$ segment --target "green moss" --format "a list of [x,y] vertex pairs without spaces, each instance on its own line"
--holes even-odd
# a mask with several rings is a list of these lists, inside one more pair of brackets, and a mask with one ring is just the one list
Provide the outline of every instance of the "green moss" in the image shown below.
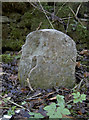
[[[47,19],[45,15],[45,14],[38,10],[31,7],[31,6],[27,8],[28,5],[23,3],[24,4],[20,3],[13,3],[9,4],[8,2],[9,7],[7,12],[5,11],[5,15],[7,13],[8,13],[8,19],[9,18],[11,22],[8,24],[3,24],[2,32],[3,34],[2,39],[3,39],[2,43],[2,47],[6,49],[10,48],[12,50],[20,50],[26,39],[27,34],[37,29],[37,28],[42,29],[48,29],[52,28]],[[65,5],[63,5],[64,3],[59,2],[61,3],[56,3],[56,5],[55,9],[56,13],[58,12],[57,16],[60,18],[68,18],[69,15],[73,17],[72,19],[70,19],[67,32],[69,33],[67,34],[71,37],[77,42],[77,41],[86,42],[86,45],[83,47],[88,46],[89,48],[89,38],[87,30],[83,29],[79,23],[76,25],[77,24],[73,21],[74,19],[74,15],[73,14],[69,8],[69,5],[73,10],[75,13],[80,3],[65,3]],[[50,20],[52,23],[55,29],[56,29],[65,33],[64,25],[57,21],[53,22],[51,16],[48,14],[47,14],[49,18],[51,18]],[[50,3],[50,6],[49,3],[42,3],[43,8],[51,13],[53,12],[53,9],[54,5]],[[80,13],[82,17],[86,12],[87,7],[82,4],[79,11],[79,15]],[[63,21],[65,22],[66,25],[68,23],[68,19]],[[22,11],[24,12],[21,12],[16,11],[15,13],[15,9],[18,10],[18,9]],[[20,8],[23,8],[27,10],[25,11],[24,9],[24,11]],[[10,12],[9,9],[12,8],[13,8],[11,12],[11,9]],[[19,8],[15,7],[17,6],[21,6]],[[39,26],[41,22],[42,22],[41,26]],[[5,4],[7,9],[8,6]],[[75,27],[71,25],[73,25],[74,23]],[[74,29],[76,30],[73,30]]]
[[81,47],[85,48],[83,47],[89,47],[88,43],[89,39],[89,34],[87,28],[82,26],[81,24],[74,20],[71,20],[71,22],[68,28],[68,35],[73,38],[74,41],[79,42],[81,43],[78,45],[77,44],[77,49],[81,48]]
[[0,55],[0,59],[2,59],[2,62],[6,63],[14,61],[13,60],[13,56],[12,58],[10,54],[2,54],[4,55]]
[[[12,56],[9,54],[3,54],[1,55],[0,56],[0,62],[8,63],[13,61],[15,59],[20,59],[21,55],[22,54],[16,55],[15,54]],[[8,53],[8,52],[7,51],[7,53]]]

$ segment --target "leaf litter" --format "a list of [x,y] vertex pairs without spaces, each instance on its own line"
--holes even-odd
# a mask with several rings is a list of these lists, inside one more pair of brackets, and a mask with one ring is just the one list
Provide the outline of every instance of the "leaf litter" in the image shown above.
[[[80,86],[75,86],[75,89],[70,90],[72,89],[62,88],[63,87],[59,88],[58,87],[50,89],[44,90],[46,89],[38,89],[33,92],[31,91],[30,90],[27,86],[23,88],[20,85],[18,77],[18,59],[14,59],[12,62],[8,63],[3,63],[5,62],[0,63],[0,77],[2,81],[2,96],[6,98],[8,98],[12,101],[14,101],[11,103],[7,101],[6,103],[0,96],[0,105],[3,110],[2,109],[2,114],[3,116],[11,112],[10,111],[11,109],[12,115],[10,119],[11,120],[19,119],[23,120],[27,120],[26,119],[31,117],[31,116],[28,111],[28,110],[31,112],[40,113],[46,118],[48,118],[46,113],[43,108],[48,105],[49,105],[54,102],[55,103],[57,103],[56,95],[60,95],[64,96],[65,100],[66,103],[70,102],[69,109],[72,115],[68,116],[64,115],[65,118],[73,118],[74,120],[75,116],[77,118],[88,118],[89,116],[89,65],[89,53],[88,55],[89,50],[83,50],[79,52],[79,56],[77,57],[76,68],[76,75],[75,73],[76,79],[76,83],[79,84],[80,84]],[[73,104],[73,100],[72,102],[73,97],[72,94],[73,90],[77,90],[81,93],[86,94],[86,100],[82,102],[84,103],[79,103]],[[15,105],[13,102],[17,104],[22,106],[22,108]],[[84,60],[87,60],[87,64],[83,64]],[[2,70],[3,67],[3,72]],[[81,84],[79,83],[81,82]],[[82,83],[81,81],[82,80]]]

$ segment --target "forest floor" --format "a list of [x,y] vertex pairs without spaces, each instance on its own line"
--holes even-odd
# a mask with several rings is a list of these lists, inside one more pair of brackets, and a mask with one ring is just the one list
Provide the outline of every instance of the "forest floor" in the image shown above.
[[[75,73],[76,79],[76,84],[74,89],[70,89],[61,87],[61,88],[58,87],[50,89],[44,90],[46,89],[40,89],[40,88],[32,92],[27,86],[24,88],[21,87],[19,82],[18,75],[18,67],[19,59],[14,59],[12,62],[8,63],[3,63],[5,62],[0,63],[0,77],[2,81],[2,89],[0,89],[0,90],[2,93],[0,96],[0,112],[2,112],[2,119],[0,120],[25,120],[31,117],[31,116],[29,113],[29,111],[33,112],[40,113],[44,116],[44,119],[48,119],[48,117],[43,109],[43,107],[48,105],[53,102],[57,103],[56,97],[57,95],[61,95],[64,96],[65,102],[66,103],[70,102],[69,103],[70,107],[68,109],[70,110],[71,114],[72,115],[65,115],[64,118],[68,118],[77,119],[81,118],[82,119],[89,119],[89,50],[81,50],[83,51],[78,51],[78,55],[76,65],[76,75]],[[86,95],[86,100],[82,101],[82,103],[73,103],[73,97],[72,93],[75,92],[79,92]],[[2,70],[3,68],[3,72]]]

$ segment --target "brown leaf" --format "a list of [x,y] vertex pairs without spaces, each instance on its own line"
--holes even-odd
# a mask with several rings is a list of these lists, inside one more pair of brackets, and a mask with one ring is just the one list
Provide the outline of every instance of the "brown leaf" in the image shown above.
[[81,115],[82,115],[81,111],[78,111],[78,114]]
[[76,66],[79,68],[81,66],[80,62],[76,62]]
[[23,92],[23,93],[27,91],[29,89],[25,88],[21,88],[21,92]]

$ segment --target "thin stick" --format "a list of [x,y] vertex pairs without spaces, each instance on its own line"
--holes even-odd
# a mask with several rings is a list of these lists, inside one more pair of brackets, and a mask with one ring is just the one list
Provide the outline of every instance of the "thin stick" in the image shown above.
[[46,17],[52,28],[53,29],[55,28],[53,26],[47,15],[43,7],[40,2],[40,0],[38,0],[39,3],[41,8],[42,8],[43,11]]
[[9,109],[9,107],[0,107],[0,109]]
[[81,3],[78,7],[75,15],[77,16],[78,13],[81,6]]
[[4,97],[0,95],[1,98],[6,100],[11,103],[17,106],[18,107],[23,108],[21,109],[26,109],[29,113],[30,111],[30,110],[25,108],[25,107],[22,106],[12,101],[7,99],[8,98],[4,98]]
[[55,1],[54,3],[54,16],[55,14]]
[[[60,22],[60,23],[64,24],[64,21],[60,18],[55,15],[54,14],[54,18]],[[36,8],[42,12],[44,11],[42,9],[37,7],[37,6],[30,2],[29,2],[32,6]],[[46,13],[52,16],[52,13],[51,13],[46,10],[44,10]]]
[[67,32],[67,31],[70,19],[70,14],[69,12],[69,17],[66,29],[66,34]]
[[42,24],[42,23],[41,21],[37,29],[35,30],[39,30]]
[[70,6],[69,8],[73,14],[80,24],[84,27],[84,26],[78,18]]
[[63,7],[66,3],[66,2],[70,1],[68,0],[67,1],[62,4],[62,5],[58,10],[56,14],[56,16],[57,16],[59,12]]
[[84,79],[82,79],[79,84],[78,86],[78,90],[79,90],[82,83]]

